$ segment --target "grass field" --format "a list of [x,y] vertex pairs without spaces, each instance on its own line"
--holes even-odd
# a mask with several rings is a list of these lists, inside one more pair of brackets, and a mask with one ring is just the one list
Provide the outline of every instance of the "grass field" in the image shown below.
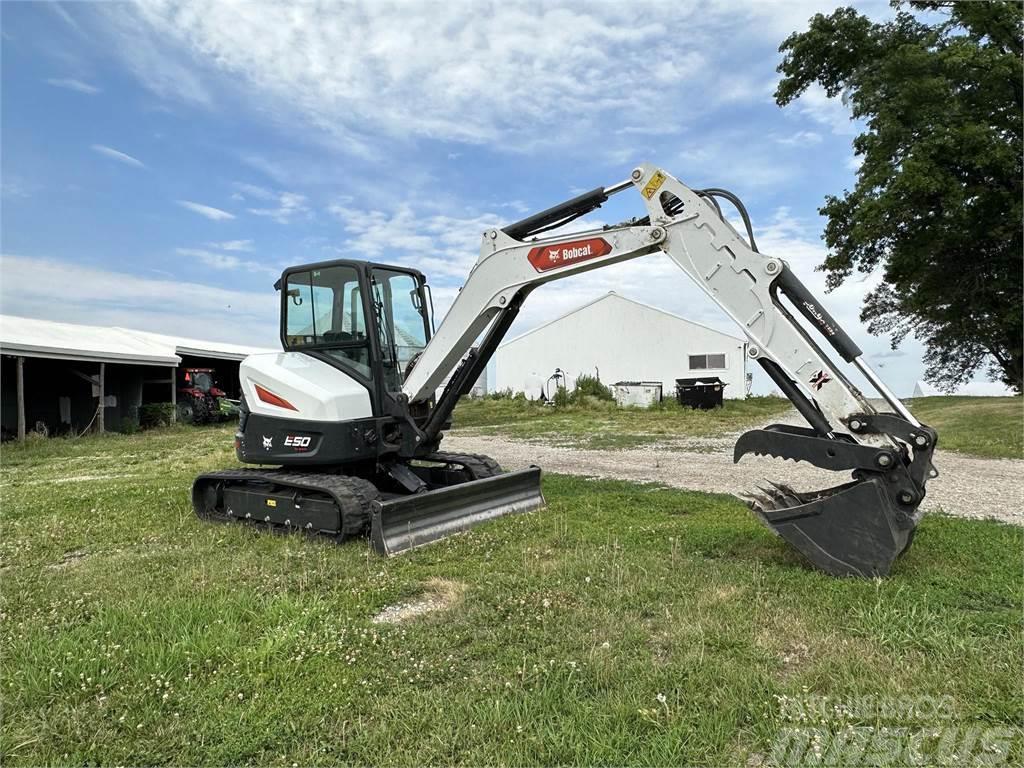
[[740,430],[788,412],[790,407],[788,400],[772,397],[755,397],[742,400],[726,400],[722,408],[704,411],[681,407],[673,400],[665,400],[660,409],[620,408],[613,402],[590,400],[582,404],[555,408],[523,399],[465,399],[457,407],[452,419],[455,429],[473,429],[490,434],[584,448],[613,449],[663,442],[679,437],[712,437]]
[[939,431],[939,447],[989,458],[1024,458],[1024,400],[1020,397],[980,397],[942,396],[912,399],[908,404],[913,413],[923,422]]
[[[672,439],[719,436],[767,422],[790,411],[789,401],[774,397],[756,397],[743,400],[726,400],[723,408],[710,411],[696,411],[678,406],[674,401],[666,400],[660,409],[619,408],[613,403],[591,400],[583,404],[552,408],[530,400],[488,399],[463,400],[456,409],[453,420],[454,429],[468,429],[487,434],[575,447],[613,450],[657,443],[671,444]],[[1019,397],[951,397],[920,398],[906,401],[920,420],[939,430],[941,448],[987,458],[1024,458],[1024,400]]]
[[[794,701],[895,701],[944,696],[954,719],[924,726],[1013,728],[1014,752],[986,755],[1021,762],[1021,529],[933,515],[923,521],[913,547],[886,581],[835,580],[808,569],[733,498],[558,476],[545,478],[546,511],[495,521],[462,537],[391,560],[379,559],[360,540],[341,546],[197,522],[188,507],[188,489],[194,473],[233,464],[229,428],[176,428],[139,435],[38,442],[2,449],[0,687],[4,701],[0,756],[4,765],[75,764],[644,764],[757,764],[792,718]],[[372,618],[388,606],[414,599],[426,590],[449,607],[396,624],[375,624]],[[887,715],[829,715],[820,728],[892,724]]]

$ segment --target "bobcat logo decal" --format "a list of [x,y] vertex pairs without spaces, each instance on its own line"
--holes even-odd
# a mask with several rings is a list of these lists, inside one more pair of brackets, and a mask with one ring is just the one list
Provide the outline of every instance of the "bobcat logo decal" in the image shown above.
[[809,385],[817,391],[821,389],[824,385],[832,380],[832,377],[822,370],[818,370],[809,380]]
[[262,445],[264,449],[268,451],[272,449],[272,443],[273,437],[262,436]]

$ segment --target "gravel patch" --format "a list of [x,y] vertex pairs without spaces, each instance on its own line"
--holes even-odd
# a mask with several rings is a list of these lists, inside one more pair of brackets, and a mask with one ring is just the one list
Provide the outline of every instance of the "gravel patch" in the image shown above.
[[[738,434],[689,441],[681,439],[654,446],[617,450],[582,450],[492,436],[472,435],[449,432],[445,439],[445,450],[486,454],[493,457],[507,470],[517,470],[535,464],[551,472],[643,482],[657,482],[668,486],[708,492],[740,495],[754,490],[767,480],[788,484],[799,490],[814,490],[838,484],[849,479],[849,473],[832,473],[807,464],[765,457],[747,456],[738,464],[732,462],[732,448]],[[940,476],[929,481],[923,509],[971,518],[988,518],[1024,526],[1024,459],[983,459],[938,449],[933,459]],[[796,412],[773,423],[800,423]]]
[[458,582],[437,578],[427,581],[425,593],[416,599],[408,602],[395,604],[387,606],[372,618],[373,624],[399,624],[429,613],[440,611],[447,609],[460,600],[466,586]]

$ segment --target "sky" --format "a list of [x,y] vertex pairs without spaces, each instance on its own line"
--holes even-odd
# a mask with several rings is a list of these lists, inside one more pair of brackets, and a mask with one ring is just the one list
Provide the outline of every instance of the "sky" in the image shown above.
[[[592,188],[622,181],[639,161],[658,164],[691,187],[726,187],[739,195],[750,210],[760,251],[783,258],[836,316],[897,395],[908,396],[923,373],[922,347],[912,338],[893,351],[887,338],[870,336],[858,317],[861,299],[879,277],[862,275],[827,296],[818,266],[825,256],[819,208],[827,195],[853,187],[857,165],[850,143],[858,128],[841,102],[816,89],[783,110],[773,102],[782,39],[837,3],[803,2],[542,3],[520,2],[213,3],[206,1],[143,4],[2,2],[0,309],[6,314],[133,328],[269,347],[279,345],[275,279],[287,265],[348,257],[415,266],[429,276],[439,314],[443,313],[479,254],[480,234]],[[532,293],[509,338],[612,290],[730,333],[739,329],[665,257],[658,254],[550,284]],[[644,213],[639,195],[627,190],[585,220],[599,226]],[[875,19],[892,14],[886,3],[859,5]],[[754,391],[772,389],[758,371]]]

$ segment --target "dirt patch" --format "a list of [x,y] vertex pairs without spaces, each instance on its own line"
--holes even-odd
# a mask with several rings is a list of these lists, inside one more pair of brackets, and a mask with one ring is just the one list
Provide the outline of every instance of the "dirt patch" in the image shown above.
[[459,602],[466,588],[464,583],[434,577],[425,583],[423,593],[417,598],[411,601],[387,606],[371,620],[376,624],[396,624],[411,620],[426,614],[446,610]]
[[76,550],[65,553],[60,561],[46,566],[48,569],[57,570],[68,568],[80,563],[84,558],[88,556],[87,552],[83,550]]
[[783,651],[780,656],[785,672],[793,672],[800,666],[811,658],[811,653],[809,647],[805,644],[801,642],[796,642],[788,645]]

